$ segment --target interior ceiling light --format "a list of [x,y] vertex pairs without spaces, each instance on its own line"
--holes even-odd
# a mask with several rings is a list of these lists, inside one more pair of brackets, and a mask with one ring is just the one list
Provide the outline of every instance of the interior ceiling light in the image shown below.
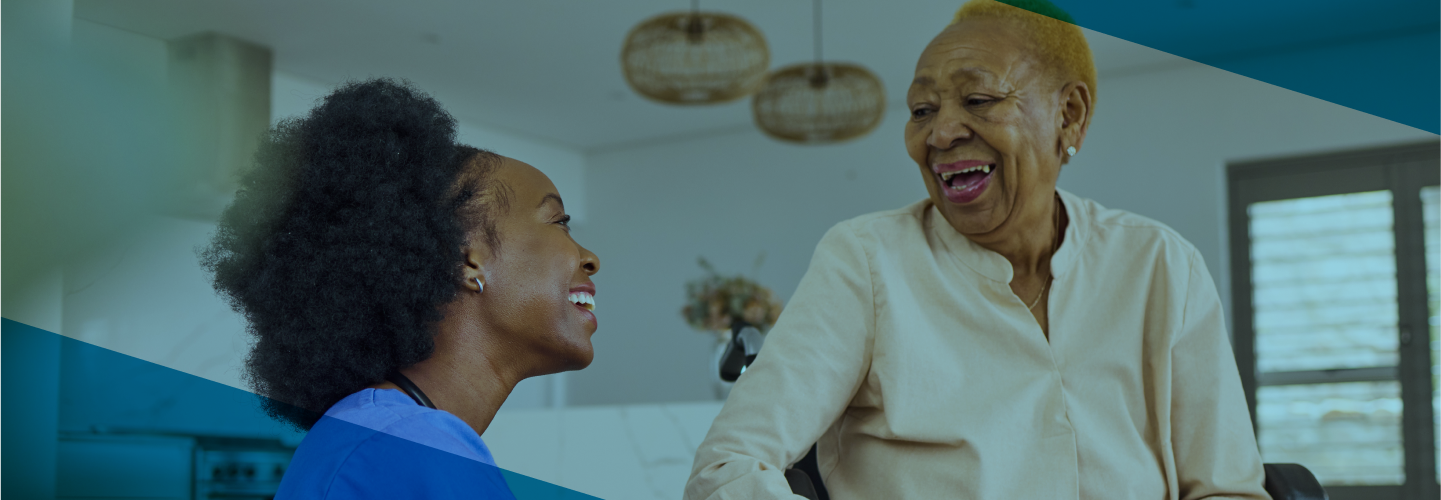
[[755,93],[764,83],[770,60],[768,47],[763,35],[749,23],[735,16],[698,10],[698,0],[693,0],[691,11],[663,14],[649,19],[634,27],[627,36],[621,54],[623,72],[630,87],[640,94],[653,100],[673,104],[709,104],[730,101]]
[[752,110],[756,125],[769,136],[786,141],[804,143],[821,143],[842,141],[865,135],[879,125],[885,109],[885,94],[882,82],[869,70],[856,64],[823,62],[821,48],[821,15],[820,0],[813,0],[815,49],[815,62],[791,65],[773,72],[762,89],[752,99]]

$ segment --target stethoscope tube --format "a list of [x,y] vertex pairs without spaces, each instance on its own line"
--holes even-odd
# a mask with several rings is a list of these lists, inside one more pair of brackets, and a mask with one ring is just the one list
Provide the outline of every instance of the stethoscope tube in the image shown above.
[[417,386],[409,379],[397,371],[387,378],[389,381],[397,386],[418,404],[426,408],[437,409],[434,405],[418,386]]

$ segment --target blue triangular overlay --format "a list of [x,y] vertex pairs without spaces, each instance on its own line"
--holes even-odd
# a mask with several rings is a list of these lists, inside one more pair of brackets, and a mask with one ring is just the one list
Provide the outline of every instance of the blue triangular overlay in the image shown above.
[[[1367,2],[1331,0],[1052,0],[1055,5],[1068,13],[1079,26],[1436,134],[1441,133],[1441,3],[1434,0],[1382,0]],[[1028,10],[1041,11],[1036,0],[999,0]]]
[[[0,405],[3,409],[1,462],[5,463],[2,497],[30,497],[35,480],[16,475],[39,457],[55,457],[55,495],[73,497],[206,497],[210,494],[273,493],[304,434],[269,418],[259,409],[260,398],[255,394],[7,319],[0,323]],[[414,473],[481,480],[497,488],[506,488],[519,500],[591,500],[595,497],[399,438],[380,435],[386,453],[405,459],[397,461],[397,471],[409,467]]]

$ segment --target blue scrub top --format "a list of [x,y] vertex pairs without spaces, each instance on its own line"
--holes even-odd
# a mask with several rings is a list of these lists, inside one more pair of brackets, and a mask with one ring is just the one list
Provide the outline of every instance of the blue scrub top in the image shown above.
[[421,407],[401,391],[365,389],[345,398],[330,408],[304,438],[281,482],[276,499],[428,499],[471,498],[515,500],[487,447],[473,429],[449,412]]

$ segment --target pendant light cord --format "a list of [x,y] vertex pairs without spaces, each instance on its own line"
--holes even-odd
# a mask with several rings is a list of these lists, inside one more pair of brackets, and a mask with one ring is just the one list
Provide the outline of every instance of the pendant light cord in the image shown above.
[[820,0],[813,0],[813,16],[815,56],[815,61],[818,66],[822,63],[822,37],[821,4]]
[[692,0],[691,3],[692,4],[691,15],[688,20],[686,29],[692,42],[698,42],[702,37],[704,32],[704,28],[699,11],[699,0]]

